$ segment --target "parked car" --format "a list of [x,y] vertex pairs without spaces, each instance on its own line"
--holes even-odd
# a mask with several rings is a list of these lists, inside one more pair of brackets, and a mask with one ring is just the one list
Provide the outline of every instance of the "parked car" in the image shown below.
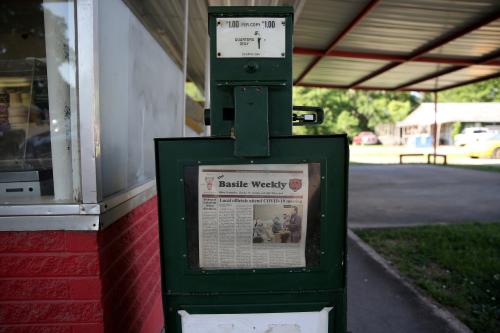
[[487,139],[469,145],[469,149],[468,153],[471,158],[491,158],[500,159],[500,134],[496,134],[496,135]]
[[364,145],[377,144],[378,142],[378,137],[372,132],[368,131],[364,131],[362,132],[361,132],[353,138],[353,144],[358,145]]
[[466,128],[459,134],[454,137],[454,141],[455,145],[460,146],[464,146],[470,144],[490,138],[497,134],[497,131],[491,130],[485,127],[469,127],[471,128]]

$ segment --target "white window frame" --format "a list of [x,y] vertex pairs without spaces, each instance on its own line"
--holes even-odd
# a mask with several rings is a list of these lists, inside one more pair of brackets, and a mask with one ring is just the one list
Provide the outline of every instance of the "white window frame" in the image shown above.
[[98,0],[75,0],[75,19],[77,64],[76,71],[77,85],[76,90],[77,100],[76,121],[72,122],[72,148],[74,152],[72,157],[73,167],[73,185],[75,196],[80,199],[75,203],[28,204],[8,204],[0,205],[0,231],[72,230],[97,230],[105,228],[133,209],[156,195],[156,183],[154,179],[104,199],[102,198],[101,177],[99,94],[99,53]]

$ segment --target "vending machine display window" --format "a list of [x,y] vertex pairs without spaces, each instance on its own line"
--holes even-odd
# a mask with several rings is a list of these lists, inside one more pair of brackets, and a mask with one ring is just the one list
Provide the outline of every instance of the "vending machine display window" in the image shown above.
[[320,162],[306,164],[261,164],[239,165],[204,165],[186,166],[184,170],[186,205],[186,229],[189,266],[194,269],[239,269],[301,267],[313,267],[319,265],[320,251],[320,173]]

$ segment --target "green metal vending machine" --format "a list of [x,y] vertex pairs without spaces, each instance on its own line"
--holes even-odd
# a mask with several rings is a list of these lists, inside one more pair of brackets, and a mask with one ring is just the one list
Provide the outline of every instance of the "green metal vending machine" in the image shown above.
[[292,126],[313,126],[322,121],[322,109],[292,106],[292,49],[293,7],[210,7],[209,12],[211,91],[211,104],[205,119],[211,126],[212,137],[155,139],[161,251],[163,306],[167,333],[325,333],[346,332],[346,235],[348,144],[346,135],[316,136],[292,136]]

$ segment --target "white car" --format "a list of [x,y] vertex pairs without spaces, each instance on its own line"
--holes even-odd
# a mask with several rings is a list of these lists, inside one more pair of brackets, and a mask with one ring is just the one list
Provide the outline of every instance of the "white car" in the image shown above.
[[496,135],[499,132],[483,127],[472,127],[466,128],[461,132],[463,133],[458,134],[454,137],[454,141],[455,145],[459,146],[463,146],[481,141],[486,140]]

